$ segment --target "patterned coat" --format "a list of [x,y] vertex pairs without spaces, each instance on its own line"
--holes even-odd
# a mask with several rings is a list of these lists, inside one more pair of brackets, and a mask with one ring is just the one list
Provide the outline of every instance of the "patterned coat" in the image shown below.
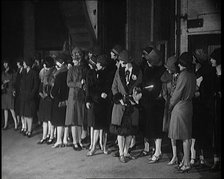
[[[112,112],[112,116],[111,123],[112,125],[116,125],[120,126],[121,124],[123,115],[125,110],[125,106],[121,105],[119,101],[119,100],[124,98],[125,95],[131,95],[134,87],[139,86],[142,81],[142,73],[139,67],[133,65],[133,68],[132,73],[130,78],[130,82],[127,86],[126,84],[125,75],[125,69],[121,67],[118,68],[115,74],[114,80],[112,86],[112,91],[114,98],[114,104]],[[139,113],[140,112],[136,111],[130,115],[130,117],[132,121],[132,125],[137,126],[138,126],[139,120]]]
[[51,121],[51,117],[52,113],[51,114],[52,108],[52,99],[50,96],[50,92],[53,86],[54,76],[53,74],[56,72],[56,68],[54,67],[51,68],[43,73],[43,80],[41,80],[41,82],[39,86],[39,95],[42,94],[42,97],[40,98],[38,114],[38,120],[41,121],[48,122],[46,121]]
[[84,65],[80,65],[78,66],[74,66],[69,69],[67,77],[67,85],[69,88],[68,102],[67,106],[66,115],[66,120],[65,124],[68,125],[82,126],[83,124],[86,113],[85,102],[85,93],[84,84],[81,83],[81,81],[86,79],[87,67]]

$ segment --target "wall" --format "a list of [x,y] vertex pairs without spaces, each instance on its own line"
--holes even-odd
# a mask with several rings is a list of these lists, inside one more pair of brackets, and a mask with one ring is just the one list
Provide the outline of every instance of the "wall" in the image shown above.
[[[181,33],[180,38],[181,40],[180,45],[180,49],[181,53],[188,50],[188,35],[215,34],[221,34],[221,4],[219,0],[196,0],[198,1],[192,0],[181,0],[181,14],[182,16],[187,15],[187,19],[182,18],[181,21]],[[203,19],[203,23],[201,27],[189,28],[187,27],[187,23],[193,19]]]
[[24,1],[24,9],[23,13],[24,25],[24,57],[33,57],[35,53],[35,26],[34,9],[34,4],[32,2],[28,1]]
[[95,33],[96,39],[98,35],[97,32],[98,34],[98,26],[97,22],[98,24],[97,20],[98,12],[97,5],[98,1],[96,0],[87,0],[85,1],[87,9],[90,19],[91,23]]
[[128,18],[127,16],[128,22],[128,48],[130,55],[137,63],[141,61],[141,54],[142,50],[151,40],[151,1],[147,0],[140,0],[142,1],[136,0],[128,0],[128,7],[127,5],[128,11],[127,9]]

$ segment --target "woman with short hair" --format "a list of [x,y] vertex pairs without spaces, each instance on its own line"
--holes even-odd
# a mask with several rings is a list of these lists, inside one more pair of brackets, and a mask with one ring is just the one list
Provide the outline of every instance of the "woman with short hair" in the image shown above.
[[42,79],[39,88],[39,96],[41,97],[40,100],[39,105],[38,120],[42,122],[43,130],[43,134],[42,139],[37,143],[40,144],[47,143],[47,141],[50,137],[53,138],[53,133],[51,125],[52,125],[51,122],[52,100],[50,96],[50,92],[53,86],[54,78],[53,74],[54,74],[56,70],[54,60],[52,57],[46,57],[43,65],[44,67],[43,68]]
[[15,79],[15,75],[10,66],[8,61],[7,60],[3,60],[3,68],[4,68],[2,72],[1,83],[2,96],[1,94],[2,101],[2,108],[4,111],[4,121],[5,121],[4,125],[3,130],[6,130],[8,127],[8,111],[9,109],[11,113],[14,121],[14,129],[17,130],[17,122],[15,113],[14,108],[14,95],[13,97]]
[[22,117],[25,121],[25,127],[24,134],[31,138],[32,135],[32,131],[33,117],[35,116],[36,110],[36,101],[35,103],[36,96],[35,98],[36,93],[38,90],[38,74],[31,68],[33,64],[33,59],[31,58],[26,58],[23,62],[23,66],[25,70],[24,73],[24,74],[21,79],[21,85],[20,89],[21,93],[21,101],[20,112]]
[[192,137],[192,124],[193,110],[192,99],[195,93],[196,87],[196,77],[193,70],[193,55],[188,52],[183,52],[179,58],[179,63],[178,65],[180,69],[180,73],[177,80],[175,89],[172,96],[170,100],[169,111],[171,112],[171,116],[169,128],[168,137],[172,140],[182,140],[183,142],[183,150],[184,152],[183,161],[179,168],[181,172],[188,172],[190,169],[190,159],[189,161],[190,153],[190,140]]

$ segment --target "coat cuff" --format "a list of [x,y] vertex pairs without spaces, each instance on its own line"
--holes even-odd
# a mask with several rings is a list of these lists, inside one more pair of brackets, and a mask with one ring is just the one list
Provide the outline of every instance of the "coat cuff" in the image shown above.
[[121,99],[123,99],[123,97],[121,93],[117,93],[113,96],[113,100],[115,104],[118,104]]

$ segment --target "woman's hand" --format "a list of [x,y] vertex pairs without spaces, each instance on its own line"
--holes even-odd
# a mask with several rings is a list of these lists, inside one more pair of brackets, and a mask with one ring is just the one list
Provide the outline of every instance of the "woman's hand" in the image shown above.
[[88,101],[86,104],[86,108],[89,109],[91,108],[91,105]]
[[126,105],[123,100],[122,98],[121,100],[119,100],[121,104],[121,105],[126,106]]
[[135,87],[134,89],[133,87],[133,92],[132,96],[135,102],[138,104],[140,99],[142,98],[142,93],[140,89],[140,88]]
[[104,100],[107,96],[107,94],[103,92],[102,94],[101,92],[101,96]]

